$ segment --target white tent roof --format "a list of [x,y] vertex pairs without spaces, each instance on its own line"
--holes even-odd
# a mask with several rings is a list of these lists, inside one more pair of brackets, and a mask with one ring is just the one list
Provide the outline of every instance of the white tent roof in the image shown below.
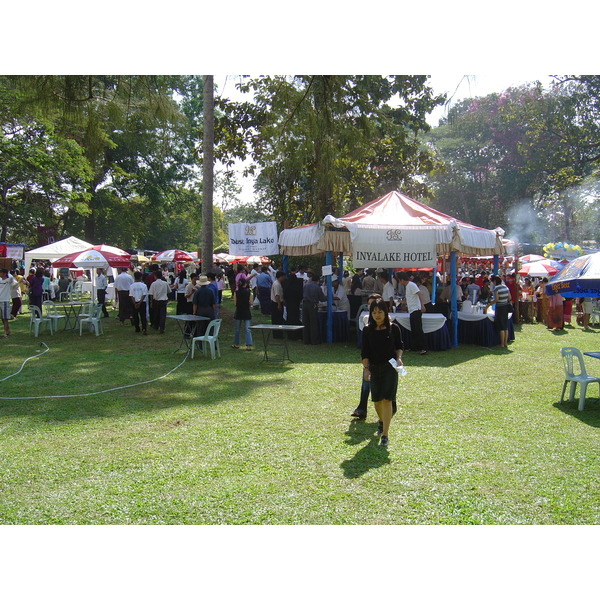
[[25,252],[25,274],[29,271],[32,260],[49,260],[52,262],[68,254],[90,248],[93,245],[91,244],[72,236],[42,247]]

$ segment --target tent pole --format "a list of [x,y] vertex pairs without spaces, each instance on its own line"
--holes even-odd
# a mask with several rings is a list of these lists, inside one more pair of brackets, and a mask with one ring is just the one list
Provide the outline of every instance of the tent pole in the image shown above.
[[[333,298],[332,279],[331,275],[327,275],[326,279],[327,293],[327,310],[326,333],[326,343],[332,343],[332,329],[333,313],[332,306]],[[326,265],[332,266],[332,252],[327,250],[326,255]]]
[[286,278],[289,272],[288,265],[288,256],[286,255],[282,255],[282,271],[286,274]]
[[498,254],[494,254],[493,257],[493,275],[498,275],[499,267],[499,256]]
[[458,347],[458,319],[456,279],[457,281],[457,268],[456,251],[452,251],[450,254],[450,266],[451,288],[451,317],[452,321],[451,326],[451,347]]

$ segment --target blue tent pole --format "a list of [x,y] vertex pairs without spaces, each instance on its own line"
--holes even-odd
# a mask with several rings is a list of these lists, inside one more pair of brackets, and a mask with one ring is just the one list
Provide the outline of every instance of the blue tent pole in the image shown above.
[[435,305],[436,299],[437,275],[437,255],[436,258],[436,262],[433,268],[432,273],[432,278],[431,285],[432,289],[431,294],[431,303]]
[[[327,296],[327,310],[326,333],[326,343],[332,343],[332,329],[333,313],[332,304],[333,300],[332,279],[331,275],[326,276]],[[326,255],[326,265],[332,266],[332,252],[327,250]]]
[[338,255],[338,280],[340,284],[341,285],[343,281],[343,253],[340,252]]
[[498,275],[499,267],[499,255],[495,254],[494,256],[493,254],[493,273],[494,275]]
[[456,251],[452,251],[450,254],[450,266],[451,288],[451,316],[452,320],[451,329],[451,347],[458,347],[458,319],[457,296],[456,282],[457,278],[457,262]]
[[282,268],[283,272],[287,275],[289,271],[288,270],[288,256],[286,255],[282,255]]

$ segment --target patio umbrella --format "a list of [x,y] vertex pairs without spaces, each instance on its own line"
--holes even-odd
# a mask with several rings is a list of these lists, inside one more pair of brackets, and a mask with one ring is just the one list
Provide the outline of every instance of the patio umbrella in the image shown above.
[[246,264],[252,264],[256,263],[261,264],[268,264],[271,260],[267,257],[261,256],[248,256],[250,257],[246,257]]
[[547,295],[560,294],[566,298],[581,297],[600,297],[600,252],[597,253],[581,256],[572,260],[557,273],[546,286]]
[[[189,254],[193,257],[195,262],[202,262],[202,259],[198,257],[198,252],[190,252]],[[213,253],[212,258],[213,263],[221,260],[218,255],[214,254]]]
[[189,253],[182,250],[176,249],[169,250],[163,251],[152,256],[151,261],[156,262],[195,262],[196,259]]
[[523,263],[535,262],[536,261],[544,260],[544,257],[540,255],[534,254],[529,254],[518,258]]
[[70,268],[74,267],[93,270],[92,281],[92,299],[95,299],[95,275],[96,269],[109,267],[120,268],[130,268],[131,264],[129,254],[115,254],[108,251],[91,248],[87,250],[69,254],[53,262],[52,266],[58,268],[65,267]]
[[549,262],[551,261],[543,260],[541,261],[537,261],[525,264],[518,272],[518,275],[532,277],[545,277],[555,275],[559,270]]
[[96,245],[92,246],[92,249],[97,250],[101,252],[107,252],[118,255],[124,255],[131,256],[126,251],[116,247],[103,244],[99,244],[101,245]]
[[130,268],[130,255],[126,253],[124,254],[115,254],[111,252],[90,248],[90,249],[69,254],[56,260],[52,263],[52,267],[59,268],[63,267],[72,268],[76,267],[85,269],[114,267],[117,268]]

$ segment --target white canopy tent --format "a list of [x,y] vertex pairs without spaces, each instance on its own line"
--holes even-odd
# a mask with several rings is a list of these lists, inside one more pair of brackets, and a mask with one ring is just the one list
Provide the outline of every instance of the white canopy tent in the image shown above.
[[48,260],[52,262],[68,254],[88,249],[93,245],[73,236],[64,239],[42,247],[25,252],[25,273],[27,274],[33,260]]

